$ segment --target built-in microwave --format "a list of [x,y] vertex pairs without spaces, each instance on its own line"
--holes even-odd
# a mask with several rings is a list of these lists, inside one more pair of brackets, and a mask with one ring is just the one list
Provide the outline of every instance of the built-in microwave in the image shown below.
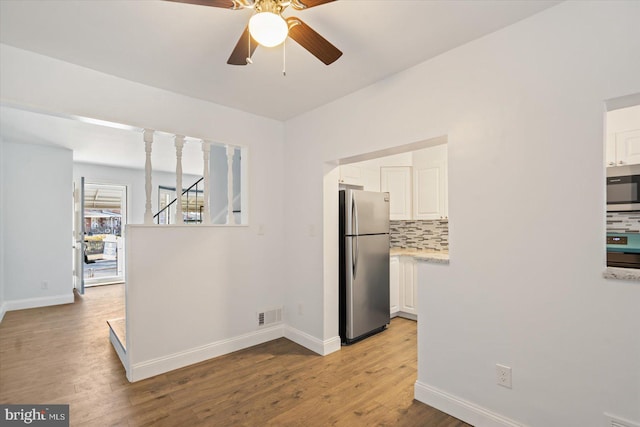
[[627,165],[629,166],[607,167],[606,187],[607,199],[607,211],[611,212],[620,211],[635,211],[640,210],[640,165]]

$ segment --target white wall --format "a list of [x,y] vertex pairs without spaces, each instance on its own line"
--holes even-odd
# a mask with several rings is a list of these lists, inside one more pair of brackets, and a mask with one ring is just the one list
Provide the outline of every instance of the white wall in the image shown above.
[[[226,311],[214,314],[207,324],[192,324],[195,330],[215,328],[215,333],[203,339],[232,340],[247,331],[248,323],[265,303],[283,300],[284,248],[283,244],[284,224],[283,216],[284,182],[283,123],[121,79],[67,63],[0,44],[0,91],[1,101],[64,114],[88,117],[204,139],[218,143],[247,147],[247,171],[243,175],[249,199],[248,208],[249,225],[222,229],[212,227],[213,231],[198,227],[179,229],[192,237],[190,241],[171,235],[169,229],[158,230],[154,227],[142,227],[143,240],[153,246],[154,254],[162,247],[176,263],[170,265],[173,270],[185,267],[179,261],[195,247],[212,252],[197,253],[197,263],[186,263],[188,282],[159,281],[152,292],[175,292],[192,283],[200,283],[204,286],[223,286],[215,292],[228,291],[230,296],[238,297],[231,302]],[[165,256],[152,259],[147,278],[135,277],[138,286],[152,286],[156,266],[161,272]],[[189,307],[176,304],[176,309],[165,312],[167,319],[189,318],[193,314]],[[128,259],[127,269],[136,274],[136,264],[147,266],[148,258]],[[223,262],[225,258],[209,258],[227,251],[235,262]],[[147,323],[149,337],[163,333]],[[190,297],[196,304],[200,295],[192,291]],[[129,234],[128,241],[142,244]],[[257,224],[262,224],[262,234],[258,234]],[[184,330],[180,333],[188,335],[192,331]],[[147,299],[152,301],[153,295],[147,294]],[[216,278],[223,278],[223,282],[215,282]]]
[[[337,299],[331,290],[337,287],[333,189],[323,192],[323,183],[335,185],[335,171],[323,163],[444,135],[448,135],[451,264],[447,266],[419,265],[419,333],[417,398],[479,425],[509,425],[509,419],[531,426],[601,426],[605,411],[640,423],[640,283],[602,279],[605,262],[603,139],[604,100],[640,91],[640,2],[565,2],[519,23],[461,47],[286,123],[286,182],[295,199],[286,199],[286,247],[297,249],[288,253],[286,305],[290,325],[322,339],[337,335]],[[495,380],[495,363],[513,367],[513,389],[498,387]],[[322,225],[324,239],[306,234],[308,224]],[[305,306],[304,316],[295,313],[299,301]]]
[[[3,198],[1,208],[2,215],[3,279],[3,295],[7,310],[17,309],[73,302],[72,259],[72,152],[66,149],[4,141],[2,151]],[[43,281],[48,285],[43,290]]]
[[130,366],[129,378],[133,381],[283,336],[284,332],[281,322],[272,329],[258,327],[257,312],[282,307],[282,253],[278,250],[282,236],[274,233],[266,234],[257,240],[251,229],[245,226],[186,226],[127,226],[127,351]]
[[5,242],[4,233],[4,212],[3,214],[4,206],[4,166],[3,168],[4,160],[4,141],[0,136],[0,320],[1,322],[6,311],[6,307],[4,303],[4,240]]
[[[604,263],[603,100],[640,91],[640,29],[637,25],[639,2],[567,2],[508,28],[457,49],[286,123],[285,150],[281,123],[127,81],[6,46],[0,46],[0,94],[2,101],[248,146],[251,150],[251,225],[246,239],[238,239],[247,251],[254,245],[277,255],[275,266],[252,268],[247,292],[282,294],[281,280],[286,273],[286,318],[289,326],[323,342],[337,336],[335,217],[322,218],[334,189],[326,189],[325,182],[337,182],[335,172],[323,162],[448,134],[449,157],[451,265],[437,269],[420,266],[419,398],[440,405],[435,390],[451,395],[449,411],[469,417],[458,399],[529,425],[598,426],[604,410],[639,422],[640,346],[637,311],[640,288],[637,283],[601,279]],[[496,361],[514,368],[514,389],[508,390],[495,386],[494,369]],[[249,306],[228,320],[223,336],[237,333],[233,321],[244,324]],[[263,243],[254,226],[263,222],[267,236],[285,236]],[[564,242],[561,251],[550,242],[557,237]],[[231,267],[221,272],[232,277]],[[485,418],[476,425],[489,425]]]
[[[74,162],[73,167],[73,179],[78,181],[80,177],[85,177],[85,183],[112,184],[127,185],[127,198],[128,214],[127,223],[132,224],[143,224],[146,200],[145,187],[145,174],[144,170]],[[175,188],[175,173],[171,173],[158,171],[152,172],[152,191],[151,195],[152,211],[155,215],[158,211],[158,187],[163,186]],[[183,187],[186,188],[198,180],[201,176],[183,174]]]
[[446,166],[447,160],[447,144],[441,144],[435,146],[415,151],[411,153],[412,162],[411,165],[414,166],[417,164],[421,165],[425,163],[444,163]]

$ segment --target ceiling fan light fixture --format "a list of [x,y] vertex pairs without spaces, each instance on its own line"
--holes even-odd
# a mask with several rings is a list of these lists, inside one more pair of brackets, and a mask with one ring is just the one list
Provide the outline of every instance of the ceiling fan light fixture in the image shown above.
[[288,34],[288,26],[286,21],[278,14],[270,12],[261,12],[253,15],[249,22],[249,31],[252,37],[261,45],[267,47],[274,47],[284,42]]

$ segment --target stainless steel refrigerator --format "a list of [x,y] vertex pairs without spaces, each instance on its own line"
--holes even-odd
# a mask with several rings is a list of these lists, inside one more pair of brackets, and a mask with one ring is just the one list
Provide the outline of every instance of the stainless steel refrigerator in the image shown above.
[[389,193],[383,193],[349,189],[339,191],[340,272],[339,291],[339,327],[342,344],[350,344],[385,329],[390,322],[389,249]]

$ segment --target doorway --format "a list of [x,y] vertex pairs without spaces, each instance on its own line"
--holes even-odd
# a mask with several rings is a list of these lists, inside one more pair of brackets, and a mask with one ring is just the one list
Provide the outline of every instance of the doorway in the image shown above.
[[124,238],[124,231],[127,220],[127,187],[123,185],[94,183],[88,182],[84,184],[84,205],[83,216],[84,234],[83,275],[85,286],[93,286],[120,283],[124,282],[125,275]]

